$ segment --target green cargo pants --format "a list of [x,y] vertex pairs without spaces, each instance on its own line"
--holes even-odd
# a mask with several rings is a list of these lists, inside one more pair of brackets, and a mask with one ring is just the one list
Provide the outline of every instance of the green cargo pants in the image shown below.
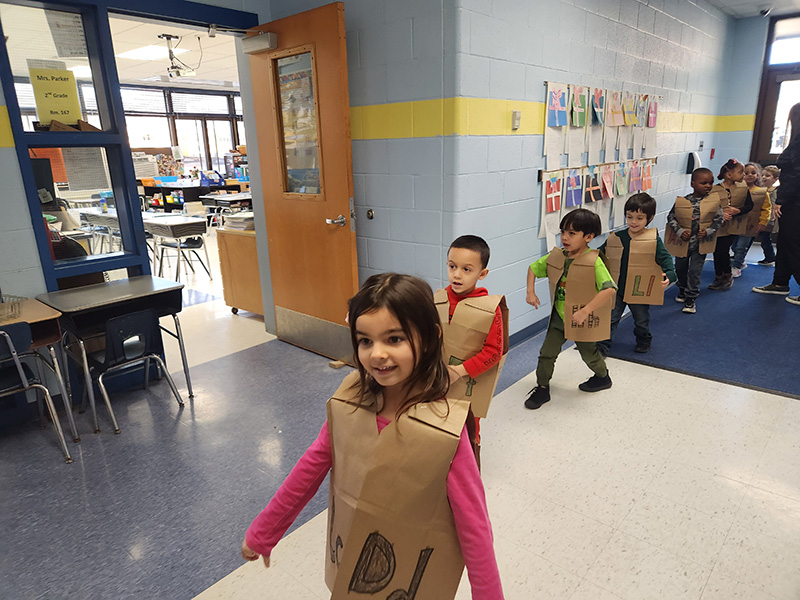
[[[555,309],[553,309],[545,338],[540,351],[537,368],[537,382],[539,386],[548,386],[553,374],[556,360],[566,339],[565,337],[564,322]],[[598,350],[595,342],[575,342],[583,360],[592,371],[599,377],[605,377],[608,372],[604,358]]]

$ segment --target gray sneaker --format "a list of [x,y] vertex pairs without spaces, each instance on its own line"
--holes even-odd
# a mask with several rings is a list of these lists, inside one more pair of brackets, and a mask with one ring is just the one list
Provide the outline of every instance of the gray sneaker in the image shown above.
[[800,305],[800,296],[788,296],[784,299],[788,302],[796,305]]
[[751,291],[762,294],[766,294],[781,295],[788,296],[790,290],[788,285],[786,286],[782,286],[774,284],[767,284],[769,285],[753,287]]
[[684,313],[692,314],[696,313],[696,305],[694,299],[686,299],[682,311]]

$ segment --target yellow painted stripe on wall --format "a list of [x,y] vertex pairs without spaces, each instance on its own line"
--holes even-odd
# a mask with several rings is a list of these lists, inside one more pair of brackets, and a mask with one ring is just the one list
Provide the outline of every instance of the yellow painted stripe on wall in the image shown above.
[[[546,108],[544,103],[512,100],[458,97],[452,98],[351,107],[351,137],[357,140],[437,137],[447,136],[543,135],[545,126]],[[724,116],[683,113],[660,112],[658,130],[665,133],[751,131],[754,125],[755,115],[728,115]],[[520,128],[515,131],[511,129],[512,113],[515,109],[521,112]]]
[[5,106],[0,106],[0,147],[15,147],[10,121],[8,114],[7,107]]

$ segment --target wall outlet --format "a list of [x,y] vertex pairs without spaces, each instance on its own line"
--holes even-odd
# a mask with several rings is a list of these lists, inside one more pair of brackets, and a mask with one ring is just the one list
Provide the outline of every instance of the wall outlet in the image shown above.
[[703,150],[704,146],[704,141],[700,141],[698,150],[701,151]]

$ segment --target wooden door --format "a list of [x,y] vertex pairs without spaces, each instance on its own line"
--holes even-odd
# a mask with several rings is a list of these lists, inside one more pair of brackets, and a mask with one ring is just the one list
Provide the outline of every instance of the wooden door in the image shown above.
[[278,49],[249,56],[250,61],[273,291],[278,338],[330,357],[351,362],[353,353],[345,320],[348,300],[358,289],[347,69],[343,3],[336,3],[262,25],[255,29],[277,34]]

